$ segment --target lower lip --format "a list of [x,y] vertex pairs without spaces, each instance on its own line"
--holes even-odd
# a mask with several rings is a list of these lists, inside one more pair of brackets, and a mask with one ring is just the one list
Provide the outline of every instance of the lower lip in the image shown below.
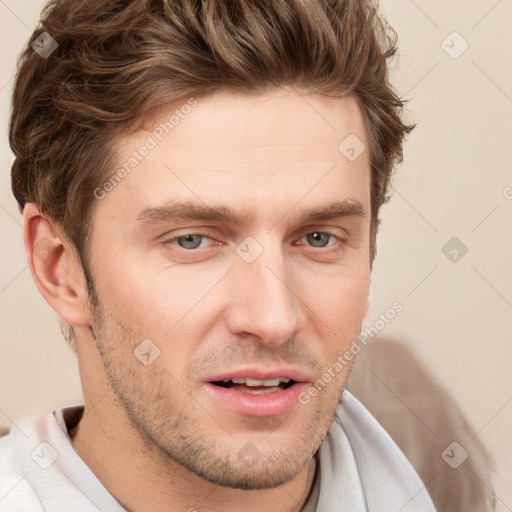
[[207,390],[216,399],[232,410],[242,415],[264,417],[277,416],[289,410],[297,403],[300,393],[306,390],[309,384],[303,382],[297,383],[284,390],[269,393],[257,394],[251,394],[229,388],[225,388],[209,383],[205,384]]

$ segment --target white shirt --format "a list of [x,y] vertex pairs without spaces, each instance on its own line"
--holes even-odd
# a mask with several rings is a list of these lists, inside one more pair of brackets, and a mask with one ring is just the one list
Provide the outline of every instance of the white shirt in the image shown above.
[[[303,512],[434,512],[434,506],[423,484],[403,454],[385,431],[357,399],[345,391],[331,426],[317,453],[317,473]],[[71,505],[73,512],[126,512],[74,450],[67,430],[80,419],[84,407],[80,405],[60,408],[42,417],[25,419],[6,436],[0,439],[0,512],[69,512]]]

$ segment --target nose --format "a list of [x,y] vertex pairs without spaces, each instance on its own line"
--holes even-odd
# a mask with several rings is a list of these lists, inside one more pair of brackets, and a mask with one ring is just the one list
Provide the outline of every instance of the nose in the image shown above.
[[248,263],[237,256],[235,267],[230,274],[230,307],[228,313],[228,324],[232,333],[243,336],[259,338],[260,342],[269,346],[277,346],[292,338],[305,321],[300,299],[296,290],[300,283],[293,276],[293,268],[286,264],[282,251],[265,249],[261,255],[253,263]]

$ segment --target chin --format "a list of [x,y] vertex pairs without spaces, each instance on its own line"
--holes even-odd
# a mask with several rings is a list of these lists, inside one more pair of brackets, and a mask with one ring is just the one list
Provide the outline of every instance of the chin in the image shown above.
[[259,490],[276,488],[289,482],[298,476],[307,466],[311,461],[316,450],[310,456],[304,457],[303,460],[298,460],[296,452],[294,455],[294,460],[285,460],[285,456],[282,452],[278,455],[271,458],[264,455],[252,464],[238,460],[238,463],[230,464],[227,466],[203,468],[196,467],[190,468],[196,475],[214,484],[224,487],[243,490]]

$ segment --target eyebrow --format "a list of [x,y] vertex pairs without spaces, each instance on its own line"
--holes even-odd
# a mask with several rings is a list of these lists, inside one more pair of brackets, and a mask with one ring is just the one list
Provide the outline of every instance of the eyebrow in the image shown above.
[[[208,206],[187,201],[175,200],[160,206],[150,206],[142,210],[136,217],[136,223],[140,225],[178,221],[210,221],[235,225],[244,225],[252,218],[249,212],[235,211],[223,206]],[[366,209],[360,202],[349,199],[332,202],[320,207],[305,209],[294,218],[300,223],[316,221],[323,221],[336,218],[351,217],[362,218],[366,217]]]

